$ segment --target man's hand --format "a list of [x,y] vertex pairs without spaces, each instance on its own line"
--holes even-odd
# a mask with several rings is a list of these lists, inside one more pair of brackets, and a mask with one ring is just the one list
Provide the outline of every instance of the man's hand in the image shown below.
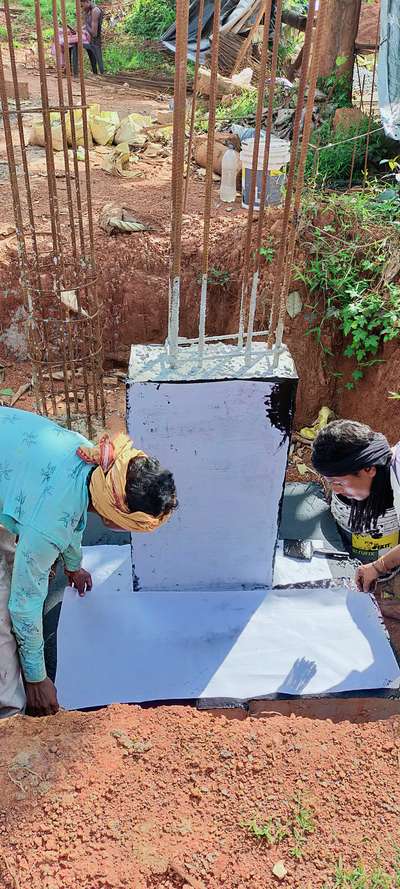
[[25,689],[27,702],[26,709],[27,715],[37,717],[52,715],[58,712],[59,708],[56,689],[51,679],[47,677],[46,679],[40,682],[34,683],[25,682]]
[[374,589],[376,581],[379,576],[379,571],[374,566],[374,564],[367,564],[359,567],[356,572],[355,579],[357,589],[364,592],[369,592]]
[[92,578],[89,572],[81,568],[75,571],[71,571],[65,570],[65,573],[68,579],[69,584],[76,589],[81,597],[85,596],[85,592],[92,590]]

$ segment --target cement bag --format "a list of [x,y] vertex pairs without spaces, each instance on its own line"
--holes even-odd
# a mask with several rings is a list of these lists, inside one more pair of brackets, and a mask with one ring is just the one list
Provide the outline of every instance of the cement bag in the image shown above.
[[[76,147],[84,147],[84,140],[83,117],[81,109],[77,109],[72,112],[75,128],[75,133]],[[65,117],[67,139],[68,145],[72,146],[73,142],[71,122],[71,112],[68,112]],[[89,129],[88,136],[89,148],[92,147],[92,139]]]
[[115,134],[114,140],[117,145],[123,143],[140,147],[144,145],[146,141],[146,136],[144,130],[145,127],[151,126],[152,122],[152,117],[143,115],[136,113],[132,113],[122,120]]
[[[56,112],[52,112],[50,115],[50,122],[52,141],[52,146],[54,151],[62,151],[63,149],[62,133],[60,115]],[[28,144],[35,146],[45,147],[46,143],[43,120],[42,118],[35,122],[34,121],[29,137]]]
[[114,137],[120,122],[119,116],[117,112],[109,111],[101,111],[97,113],[90,113],[89,119],[90,123],[90,128],[93,139],[97,144],[105,146],[113,143]]

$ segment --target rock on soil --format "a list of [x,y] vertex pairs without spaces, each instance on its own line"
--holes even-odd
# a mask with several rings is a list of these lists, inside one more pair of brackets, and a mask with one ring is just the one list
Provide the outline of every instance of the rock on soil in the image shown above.
[[[400,719],[357,725],[278,716],[262,719],[227,719],[185,707],[143,709],[135,706],[115,706],[90,714],[66,713],[40,720],[18,717],[0,723],[1,775],[0,822],[0,889],[174,889],[220,889],[267,889],[276,885],[318,889],[330,884],[339,855],[348,866],[362,860],[366,866],[394,860],[394,844],[399,838],[400,797],[398,792]],[[312,828],[296,841],[292,833],[270,846],[267,838],[258,839],[245,824],[290,823],[299,802],[311,818]]]

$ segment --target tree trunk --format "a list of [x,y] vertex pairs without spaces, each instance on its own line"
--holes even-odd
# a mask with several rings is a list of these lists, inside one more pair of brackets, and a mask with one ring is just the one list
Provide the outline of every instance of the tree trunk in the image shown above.
[[[326,23],[322,37],[319,71],[319,75],[323,77],[331,75],[336,69],[340,75],[348,73],[349,77],[349,89],[351,94],[352,80],[355,55],[355,45],[359,23],[361,4],[361,0],[323,0],[327,5]],[[344,59],[343,65],[337,66],[337,59]]]

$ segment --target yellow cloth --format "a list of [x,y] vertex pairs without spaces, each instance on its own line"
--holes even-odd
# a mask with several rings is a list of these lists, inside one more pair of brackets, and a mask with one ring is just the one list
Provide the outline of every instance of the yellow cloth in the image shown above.
[[139,532],[148,532],[153,531],[168,520],[170,514],[157,517],[141,512],[131,513],[125,499],[125,490],[128,465],[131,459],[138,457],[147,457],[145,453],[134,448],[132,441],[127,434],[122,433],[112,440],[106,435],[102,437],[98,446],[94,448],[80,448],[77,453],[85,462],[97,464],[97,468],[93,472],[90,481],[90,494],[94,509],[103,517],[124,530]]

